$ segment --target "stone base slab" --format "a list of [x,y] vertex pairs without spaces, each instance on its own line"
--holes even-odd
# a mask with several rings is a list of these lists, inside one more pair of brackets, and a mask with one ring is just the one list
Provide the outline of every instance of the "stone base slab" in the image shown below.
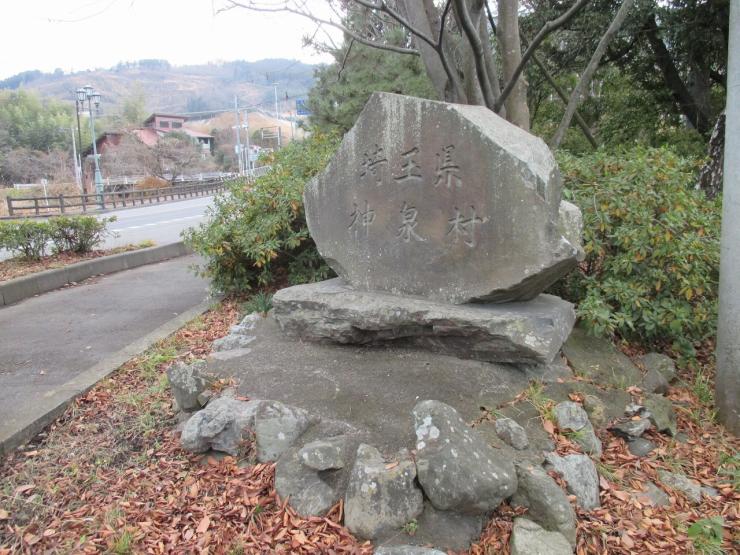
[[418,298],[398,296],[385,293],[356,291],[338,278],[317,283],[295,286],[278,291],[273,298],[274,314],[284,332],[290,336],[309,341],[364,345],[389,345],[418,348],[462,358],[491,362],[523,364],[547,364],[553,360],[572,330],[575,320],[575,313],[572,304],[555,296],[543,294],[530,301],[501,304],[477,304],[455,305]]

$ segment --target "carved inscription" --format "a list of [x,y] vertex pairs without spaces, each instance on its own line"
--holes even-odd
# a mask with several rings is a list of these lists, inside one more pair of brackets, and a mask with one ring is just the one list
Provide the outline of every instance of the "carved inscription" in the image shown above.
[[437,178],[433,186],[445,185],[449,189],[455,187],[463,187],[462,179],[459,173],[461,168],[454,162],[453,157],[455,149],[454,145],[444,146],[441,153],[436,154],[437,161],[435,174]]
[[402,160],[400,170],[401,171],[393,175],[393,179],[398,183],[402,184],[412,182],[418,182],[422,180],[421,167],[415,159],[419,152],[418,146],[414,146],[413,148],[400,154]]
[[370,225],[375,221],[376,214],[374,210],[370,209],[367,201],[365,201],[364,210],[360,209],[356,203],[353,203],[353,210],[350,216],[350,223],[348,226],[348,230],[356,234],[360,230],[364,230],[366,234]]
[[426,241],[414,231],[418,224],[417,220],[418,212],[416,208],[409,206],[407,202],[404,202],[400,212],[402,216],[402,222],[398,229],[397,238],[406,243],[408,243],[413,240],[420,241]]
[[489,218],[480,218],[476,213],[475,206],[470,206],[470,216],[466,218],[457,207],[454,207],[455,215],[448,220],[449,227],[445,235],[453,237],[453,243],[457,244],[462,239],[463,243],[473,249],[477,243],[477,238],[475,232],[476,226],[486,222]]
[[363,160],[360,171],[360,177],[364,177],[368,175],[373,177],[377,185],[382,184],[382,178],[381,171],[382,167],[388,165],[388,161],[385,156],[383,148],[376,144],[375,145],[375,150],[369,153],[365,152],[363,156]]

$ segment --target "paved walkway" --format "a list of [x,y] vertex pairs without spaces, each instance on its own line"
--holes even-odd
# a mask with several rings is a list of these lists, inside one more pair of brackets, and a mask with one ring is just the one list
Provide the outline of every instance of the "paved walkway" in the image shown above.
[[101,375],[120,359],[113,356],[205,301],[209,298],[207,282],[197,277],[187,268],[197,261],[194,256],[187,256],[98,278],[92,283],[55,291],[0,309],[0,443],[15,431],[35,421],[41,408],[49,399],[58,398],[61,390],[73,391],[84,386],[78,377],[96,367]]

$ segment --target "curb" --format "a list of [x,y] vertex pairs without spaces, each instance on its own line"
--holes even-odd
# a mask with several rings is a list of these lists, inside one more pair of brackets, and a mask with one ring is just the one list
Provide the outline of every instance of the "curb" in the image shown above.
[[0,427],[0,459],[35,436],[62,414],[69,404],[92,388],[95,384],[109,375],[133,357],[143,352],[156,343],[172,334],[191,320],[208,310],[217,299],[213,299],[203,302],[167,322],[148,334],[102,360],[73,379],[49,391],[26,407],[26,412],[3,423]]
[[69,283],[81,281],[98,274],[108,274],[190,254],[192,254],[182,241],[173,243],[87,260],[56,269],[49,270],[10,280],[0,285],[0,307],[12,304],[33,296],[60,288]]

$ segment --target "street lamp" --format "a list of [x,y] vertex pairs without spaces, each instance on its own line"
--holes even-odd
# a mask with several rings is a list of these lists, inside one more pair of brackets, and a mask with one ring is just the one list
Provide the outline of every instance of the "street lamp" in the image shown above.
[[[94,121],[94,115],[98,111],[101,99],[101,95],[89,85],[76,90],[76,102],[80,104],[84,110],[84,102],[87,100],[91,131],[93,154],[95,169],[94,179],[96,195],[98,196],[98,202],[102,208],[104,207],[103,196],[103,182],[99,164],[99,158],[97,150]],[[79,110],[78,108],[78,134],[79,132]],[[95,106],[95,113],[92,109],[93,103]]]

